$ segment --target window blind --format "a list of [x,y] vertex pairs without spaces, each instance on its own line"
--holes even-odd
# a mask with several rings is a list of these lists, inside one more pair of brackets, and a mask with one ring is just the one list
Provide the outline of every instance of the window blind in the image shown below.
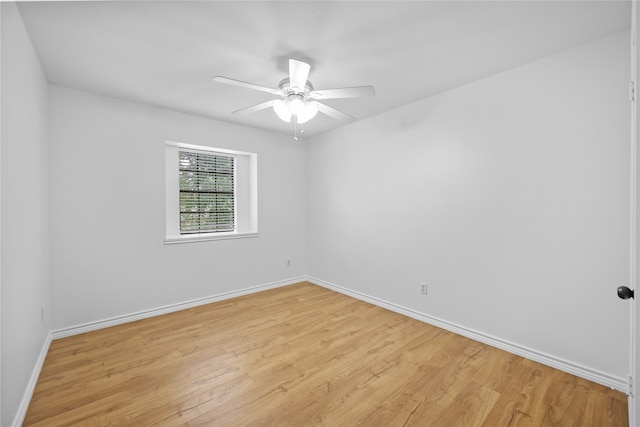
[[226,155],[180,150],[179,155],[180,220],[180,233],[184,234],[234,231],[235,229],[234,157]]

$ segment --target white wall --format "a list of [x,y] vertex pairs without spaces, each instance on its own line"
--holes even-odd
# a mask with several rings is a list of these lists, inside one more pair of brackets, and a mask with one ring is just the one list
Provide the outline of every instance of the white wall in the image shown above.
[[[47,83],[15,3],[1,3],[2,68],[1,73],[2,113],[1,150],[1,227],[2,231],[1,252],[1,340],[1,363],[2,427],[11,425],[49,331],[50,288],[49,249],[50,238],[49,215],[49,168]],[[45,321],[41,323],[41,308],[45,305]]]
[[[543,353],[624,381],[628,372],[629,305],[616,298],[616,287],[628,282],[629,226],[629,106],[628,102],[629,34],[623,33],[558,54],[314,138],[308,145],[309,183],[309,273],[316,278]],[[419,281],[428,281],[428,296],[419,296]]]
[[[58,329],[278,281],[303,276],[307,270],[306,241],[306,214],[305,147],[285,135],[266,132],[59,87],[50,86],[50,108],[52,168],[52,270],[53,328]],[[165,229],[165,140],[258,153],[258,222],[260,236],[256,238],[164,245]],[[291,267],[286,266],[287,259],[291,260]]]

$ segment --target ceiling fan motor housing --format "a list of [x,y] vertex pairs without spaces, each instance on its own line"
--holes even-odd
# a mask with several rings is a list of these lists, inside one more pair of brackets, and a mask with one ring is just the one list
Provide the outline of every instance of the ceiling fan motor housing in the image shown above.
[[305,87],[303,90],[296,90],[296,88],[291,87],[290,82],[290,78],[286,78],[280,81],[278,88],[282,91],[284,99],[293,94],[302,96],[306,99],[313,90],[313,86],[310,81],[306,80]]

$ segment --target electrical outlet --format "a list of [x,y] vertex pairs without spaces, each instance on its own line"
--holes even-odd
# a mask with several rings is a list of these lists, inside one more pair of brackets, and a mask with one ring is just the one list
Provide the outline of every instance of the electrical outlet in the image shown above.
[[420,293],[423,295],[427,295],[428,290],[428,286],[426,282],[420,282]]
[[287,260],[286,265],[286,267],[290,267],[291,265],[291,260]]

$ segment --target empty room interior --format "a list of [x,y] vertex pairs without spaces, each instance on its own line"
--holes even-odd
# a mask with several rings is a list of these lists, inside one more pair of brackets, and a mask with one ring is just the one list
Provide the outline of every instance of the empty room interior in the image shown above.
[[635,78],[635,4],[631,1],[245,1],[0,2],[1,26],[0,266],[1,426],[286,426],[637,426],[636,358],[637,204]]

